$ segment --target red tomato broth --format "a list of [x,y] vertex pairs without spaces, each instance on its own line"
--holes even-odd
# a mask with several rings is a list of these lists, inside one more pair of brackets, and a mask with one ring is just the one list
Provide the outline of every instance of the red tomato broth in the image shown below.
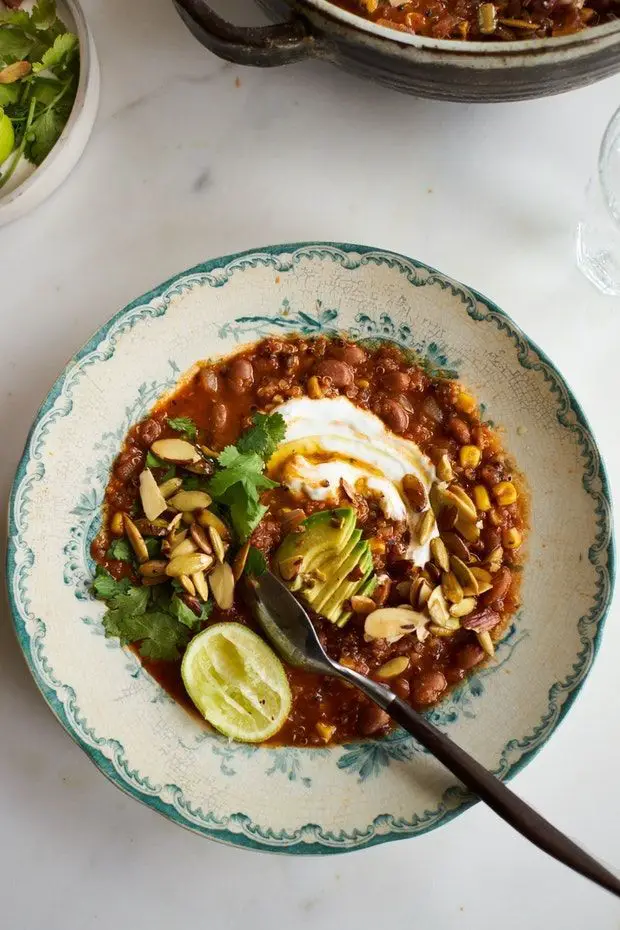
[[[117,511],[131,511],[139,497],[138,480],[149,447],[155,439],[179,436],[166,423],[172,417],[190,417],[199,428],[202,440],[216,452],[235,442],[257,410],[268,412],[291,397],[306,395],[311,377],[317,379],[323,396],[345,395],[358,406],[376,413],[390,426],[398,428],[400,437],[414,441],[436,463],[441,454],[448,454],[460,487],[471,494],[475,485],[484,485],[493,499],[493,485],[512,478],[520,493],[516,503],[481,514],[483,522],[480,539],[469,547],[481,560],[501,542],[503,532],[513,527],[525,536],[527,521],[527,496],[523,481],[502,449],[499,433],[483,423],[477,407],[466,414],[457,408],[463,390],[457,382],[433,378],[392,343],[360,347],[341,338],[321,338],[266,339],[230,358],[202,364],[192,378],[155,407],[148,419],[132,428],[114,466],[106,492],[104,529],[92,544],[93,557],[117,579],[132,572],[127,564],[106,557],[111,538],[110,521]],[[419,710],[431,706],[486,658],[474,632],[462,629],[450,637],[430,635],[423,644],[410,634],[390,645],[384,640],[364,641],[364,617],[355,614],[342,630],[319,617],[312,617],[322,642],[330,656],[373,678],[387,660],[404,655],[410,660],[406,672],[389,682],[396,692]],[[325,745],[316,723],[334,726],[333,743],[386,732],[390,724],[359,691],[339,681],[287,668],[294,701],[289,719],[271,743],[300,745]],[[395,585],[408,577],[411,565],[402,559],[407,539],[406,527],[388,521],[374,505],[355,495],[351,501],[343,490],[342,503],[356,508],[363,535],[373,541],[373,559],[377,572],[386,572],[393,582],[385,605],[403,604]],[[307,514],[332,505],[300,498],[279,486],[260,497],[270,510],[252,536],[252,542],[269,559],[280,544],[285,511],[300,508]],[[490,634],[499,641],[518,605],[521,552],[504,552],[504,590],[498,598],[493,589],[480,597],[480,604],[501,613],[501,621]],[[179,663],[140,659],[145,668],[175,700],[197,714],[182,685]],[[233,620],[256,627],[237,591],[231,611],[214,608],[207,623]],[[473,470],[459,466],[459,450],[462,444],[475,444],[481,451],[481,464]],[[338,387],[338,368],[333,379],[324,374],[334,362],[350,366],[354,375],[352,382]],[[251,381],[235,375],[249,363],[252,373]],[[395,405],[407,407],[407,423],[395,413]]]

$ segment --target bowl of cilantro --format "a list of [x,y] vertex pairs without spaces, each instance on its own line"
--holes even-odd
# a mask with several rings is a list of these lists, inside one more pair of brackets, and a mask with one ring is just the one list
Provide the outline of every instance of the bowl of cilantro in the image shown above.
[[17,219],[37,206],[60,186],[78,162],[90,137],[98,108],[100,84],[99,68],[93,39],[81,8],[76,0],[23,0],[0,0],[0,226]]

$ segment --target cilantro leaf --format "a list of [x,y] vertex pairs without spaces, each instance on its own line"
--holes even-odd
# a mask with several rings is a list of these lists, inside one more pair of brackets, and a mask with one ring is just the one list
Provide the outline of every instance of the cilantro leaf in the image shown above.
[[194,441],[197,436],[197,429],[196,425],[192,419],[188,417],[176,417],[168,420],[168,426],[174,430],[186,436],[190,441]]
[[253,426],[244,432],[237,443],[237,449],[242,453],[256,453],[267,462],[278,445],[283,441],[286,431],[286,422],[280,413],[269,414],[255,413],[253,420]]
[[244,569],[245,573],[246,574],[253,577],[260,577],[268,568],[266,560],[263,552],[252,545],[249,550]]
[[10,63],[27,59],[31,53],[35,45],[35,39],[26,33],[23,29],[12,26],[5,26],[0,22],[0,64],[4,66]]
[[97,597],[103,600],[109,600],[117,595],[126,593],[131,585],[129,579],[124,578],[119,581],[114,578],[101,566],[97,566],[95,577],[93,581],[93,589]]
[[158,468],[165,467],[166,463],[151,451],[147,452],[146,462],[146,466],[150,468]]
[[133,552],[128,541],[124,537],[113,541],[107,552],[107,558],[128,562],[133,561]]
[[196,475],[196,476],[187,477],[183,478],[183,490],[207,490],[208,486],[208,481],[207,479]]
[[20,86],[18,82],[11,84],[6,84],[0,85],[0,107],[6,107],[16,103],[19,99],[20,95]]
[[167,613],[159,611],[132,612],[125,609],[110,609],[104,617],[103,624],[107,637],[118,637],[123,645],[140,642],[140,655],[149,658],[171,660],[178,658],[181,648],[187,645],[190,635],[189,630],[181,628],[177,622]]
[[156,558],[160,555],[161,549],[161,540],[157,538],[153,537],[149,537],[145,539],[145,543],[150,559]]
[[195,629],[200,622],[200,619],[191,608],[190,609],[181,598],[176,595],[171,598],[170,607],[170,612],[179,622],[190,629]]
[[37,0],[31,14],[30,21],[38,30],[48,30],[55,26],[57,22],[56,7],[55,0]]
[[66,69],[70,64],[75,52],[77,52],[79,45],[77,36],[72,33],[66,32],[57,36],[54,40],[53,44],[45,51],[40,60],[33,65],[33,72],[37,73],[44,70],[55,71]]
[[260,490],[270,489],[278,485],[263,474],[264,462],[257,453],[240,454],[236,447],[230,446],[225,448],[218,458],[218,463],[224,468],[212,477],[209,483],[209,492],[215,499],[220,498],[228,491],[230,487],[238,482],[243,482]]
[[33,121],[27,134],[26,155],[33,164],[40,165],[51,151],[58,140],[66,124],[68,116],[62,108],[46,107],[41,114]]

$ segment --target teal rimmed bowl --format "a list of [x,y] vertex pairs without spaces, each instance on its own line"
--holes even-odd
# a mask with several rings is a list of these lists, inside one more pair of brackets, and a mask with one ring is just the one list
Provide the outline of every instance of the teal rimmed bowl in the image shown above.
[[460,687],[431,712],[432,719],[503,779],[520,770],[546,741],[570,707],[592,664],[611,596],[614,563],[610,499],[604,470],[587,421],[558,371],[501,310],[478,293],[407,256],[351,244],[305,243],[270,247],[212,260],[172,279],[123,309],[73,358],[45,400],[32,427],[10,496],[7,580],[16,633],[36,683],[59,721],[105,775],[125,792],[198,834],[248,848],[296,854],[323,854],[347,851],[419,834],[449,821],[474,801],[437,762],[399,730],[388,738],[326,749],[264,748],[231,743],[205,729],[173,702],[130,653],[104,637],[101,622],[104,607],[89,596],[90,542],[98,529],[101,504],[109,469],[127,430],[198,358],[219,355],[271,333],[346,331],[357,339],[387,338],[420,352],[434,368],[453,370],[485,405],[487,417],[504,427],[506,443],[526,475],[532,491],[532,524],[522,588],[522,606],[493,663]]

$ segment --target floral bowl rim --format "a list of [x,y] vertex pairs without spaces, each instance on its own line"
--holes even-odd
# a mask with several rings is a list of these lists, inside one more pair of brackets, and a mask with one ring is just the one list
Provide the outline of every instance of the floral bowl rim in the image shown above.
[[[525,368],[531,367],[530,354],[543,365],[545,378],[569,406],[562,414],[573,413],[576,424],[570,428],[577,430],[590,449],[582,480],[585,489],[593,498],[592,482],[599,480],[597,515],[597,546],[590,549],[589,559],[597,568],[596,606],[591,616],[595,631],[582,652],[583,658],[568,681],[553,683],[548,694],[548,712],[524,741],[532,744],[513,762],[506,762],[500,773],[504,781],[514,777],[534,758],[566,716],[583,685],[600,647],[603,629],[612,599],[615,579],[615,553],[611,496],[607,473],[590,426],[580,405],[560,372],[546,354],[513,321],[499,306],[476,290],[444,275],[431,266],[400,253],[372,246],[326,241],[304,241],[250,249],[209,260],[173,276],[128,304],[103,325],[72,357],[41,404],[28,435],[11,490],[9,502],[6,571],[8,597],[14,630],[31,674],[41,694],[58,721],[99,770],[120,790],[181,826],[211,839],[248,849],[298,855],[322,855],[346,852],[423,834],[452,820],[478,801],[470,794],[461,791],[449,809],[444,805],[442,813],[421,823],[397,824],[397,829],[379,833],[370,831],[368,836],[323,836],[321,828],[314,824],[305,824],[283,842],[276,842],[269,828],[254,823],[242,812],[228,818],[243,829],[208,828],[180,815],[178,807],[152,791],[139,789],[131,782],[122,779],[117,769],[95,744],[87,743],[76,729],[57,693],[43,678],[34,659],[32,643],[20,616],[15,590],[18,582],[16,509],[20,488],[31,459],[33,441],[40,423],[53,406],[67,381],[81,361],[95,350],[115,324],[136,309],[149,304],[191,276],[208,274],[220,270],[230,273],[252,266],[254,262],[271,263],[277,270],[281,255],[294,262],[304,257],[327,256],[352,268],[376,256],[405,270],[421,270],[452,290],[469,295],[491,312],[493,322],[509,336],[517,349],[518,363]],[[553,714],[553,693],[557,687],[568,693],[559,711]],[[375,818],[370,827],[390,817],[383,814]],[[466,312],[475,320],[475,311],[467,307]],[[558,422],[568,427],[557,410]]]

